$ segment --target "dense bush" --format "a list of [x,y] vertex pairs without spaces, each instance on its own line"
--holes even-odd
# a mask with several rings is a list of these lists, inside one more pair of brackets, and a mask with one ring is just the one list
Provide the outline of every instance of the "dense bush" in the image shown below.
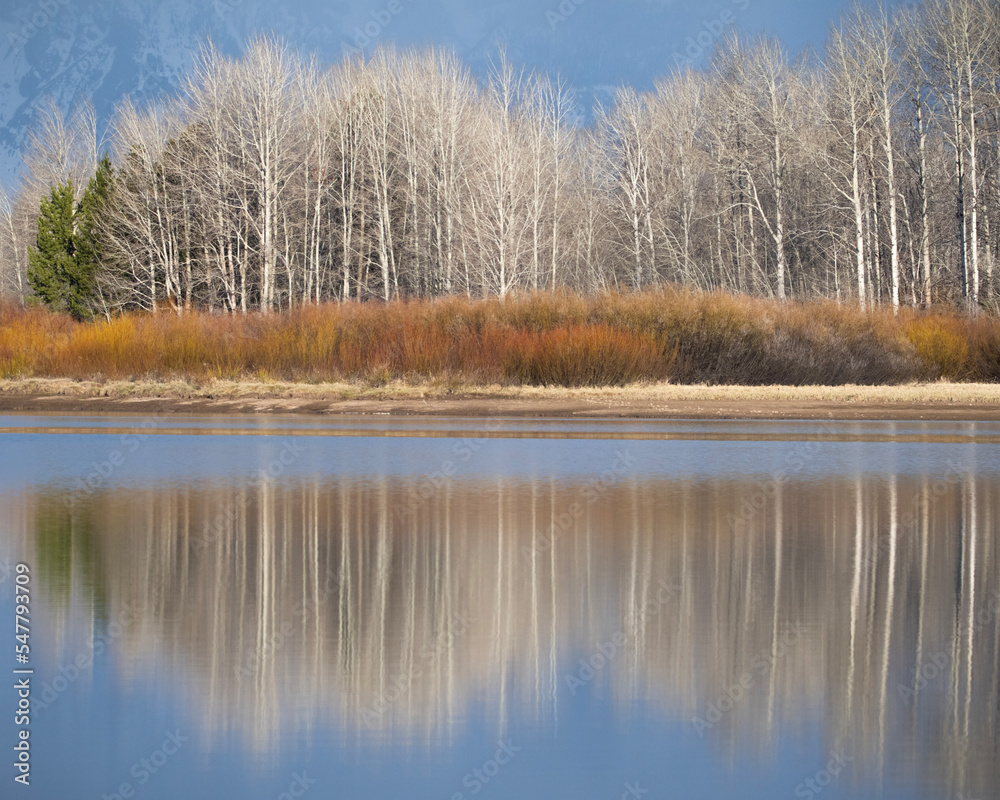
[[389,303],[350,303],[303,307],[284,314],[212,315],[202,313],[129,315],[89,324],[37,308],[0,307],[0,377],[50,376],[83,379],[278,379],[308,381],[346,380],[382,383],[394,379],[417,381],[445,378],[465,383],[600,386],[664,380],[682,383],[747,384],[878,384],[935,379],[1000,381],[1000,321],[987,315],[976,319],[945,313],[864,312],[831,302],[786,303],[722,294],[671,290],[638,294],[583,297],[567,294],[535,294],[501,300],[448,299]]

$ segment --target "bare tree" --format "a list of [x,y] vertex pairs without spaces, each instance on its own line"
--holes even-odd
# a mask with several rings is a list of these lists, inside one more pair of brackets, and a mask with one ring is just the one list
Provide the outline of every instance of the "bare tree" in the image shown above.
[[[1000,50],[994,0],[928,0],[916,9],[894,13],[857,6],[832,30],[824,62],[789,61],[776,40],[727,38],[707,71],[682,70],[658,80],[651,94],[623,88],[587,129],[577,123],[571,91],[545,75],[520,75],[503,54],[488,81],[480,86],[452,54],[433,50],[411,54],[383,48],[323,70],[315,60],[304,63],[277,40],[254,38],[241,58],[232,61],[207,44],[178,98],[141,109],[124,102],[114,123],[116,176],[101,292],[108,309],[172,307],[271,311],[302,303],[464,293],[503,296],[520,289],[645,287],[665,281],[778,296],[856,296],[862,308],[879,301],[898,309],[906,288],[914,305],[955,296],[958,274],[969,310],[980,305],[983,263],[989,288],[1000,242]],[[32,234],[39,198],[52,184],[71,178],[81,191],[98,153],[94,116],[85,109],[67,124],[53,104],[43,114],[27,151],[28,173],[18,197],[0,200],[5,292],[24,293],[23,254]]]
[[906,89],[913,111],[912,120],[917,146],[915,168],[920,220],[920,270],[919,279],[922,284],[922,302],[929,308],[932,302],[931,233],[929,171],[927,151],[930,119],[930,82],[925,68],[924,55],[921,45],[921,18],[919,12],[912,10],[900,11],[897,17],[903,42],[901,52],[901,66],[904,74],[903,85]]
[[477,143],[478,161],[483,167],[469,175],[466,185],[472,207],[471,222],[482,268],[481,285],[484,292],[492,292],[503,298],[523,282],[528,266],[525,262],[531,228],[530,209],[530,179],[526,173],[527,165],[524,124],[520,104],[522,80],[502,54],[491,79],[481,113],[486,115],[480,127],[481,140]]
[[[244,190],[241,195],[243,215],[256,242],[259,255],[259,307],[266,312],[273,309],[277,301],[277,277],[280,255],[279,228],[280,204],[296,166],[293,155],[297,151],[295,137],[298,130],[292,100],[297,94],[296,80],[299,76],[286,47],[273,39],[259,38],[251,41],[234,77],[235,101],[225,106],[225,124],[236,133],[235,145],[239,150],[234,154],[243,166]],[[251,242],[245,239],[246,251],[250,250]]]
[[848,22],[849,34],[854,41],[854,50],[858,54],[857,65],[868,84],[866,90],[874,101],[875,114],[878,120],[878,137],[884,161],[882,165],[885,191],[889,204],[889,216],[891,299],[893,309],[898,312],[900,301],[900,268],[897,193],[893,129],[898,105],[902,96],[899,86],[899,63],[895,30],[887,13],[881,5],[874,11],[866,11],[856,4]]
[[700,219],[711,216],[700,208],[699,188],[709,168],[706,162],[707,82],[705,75],[687,70],[657,83],[655,98],[652,103],[653,129],[656,133],[653,156],[656,198],[655,211],[658,233],[658,252],[670,254],[670,274],[687,283],[704,287],[710,283],[706,270],[714,259],[711,248],[704,250],[697,245],[712,242],[712,231],[696,228]]
[[849,203],[852,215],[858,301],[863,310],[866,306],[867,296],[866,277],[867,269],[864,233],[865,203],[862,180],[862,162],[872,114],[865,92],[864,79],[856,48],[856,36],[835,26],[831,31],[827,67],[830,78],[830,96],[826,105],[829,123],[834,134],[837,147],[827,153],[829,168],[827,174],[837,192]]
[[13,297],[22,302],[27,292],[25,236],[18,221],[15,204],[4,189],[0,186],[0,297]]
[[762,38],[749,48],[737,35],[732,35],[725,42],[717,57],[717,68],[735,96],[736,108],[744,112],[745,118],[739,121],[740,130],[746,138],[745,155],[739,166],[746,188],[746,201],[772,239],[775,266],[772,289],[780,300],[786,298],[787,265],[786,208],[785,181],[795,137],[798,77],[789,65],[783,50],[774,39]]
[[979,267],[980,135],[978,124],[984,98],[983,78],[989,73],[988,65],[992,50],[996,49],[996,8],[987,0],[926,0],[922,44],[928,55],[929,68],[940,108],[949,120],[946,135],[954,152],[958,231],[959,259],[963,296],[971,312],[978,308],[980,281]]
[[631,283],[634,288],[641,288],[653,278],[652,271],[656,262],[655,243],[653,228],[653,198],[650,183],[650,156],[652,122],[645,99],[629,87],[618,91],[614,105],[610,111],[598,110],[598,126],[610,174],[614,176],[611,188],[614,206],[626,228],[624,239],[631,251]]

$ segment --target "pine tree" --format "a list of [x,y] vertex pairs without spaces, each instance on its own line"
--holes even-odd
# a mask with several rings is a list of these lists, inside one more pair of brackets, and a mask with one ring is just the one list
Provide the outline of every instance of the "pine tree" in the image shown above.
[[37,223],[36,248],[29,249],[28,281],[36,295],[47,305],[58,311],[69,311],[73,279],[76,270],[74,232],[74,192],[72,181],[53,186],[48,197],[42,197],[40,214]]
[[88,318],[92,315],[93,299],[96,289],[97,274],[102,260],[100,237],[102,216],[111,186],[113,174],[109,156],[105,154],[98,164],[95,176],[90,180],[75,213],[74,256],[76,264],[74,287],[68,310],[78,318]]
[[100,232],[102,215],[113,178],[112,165],[106,153],[99,163],[95,176],[90,180],[79,204],[75,208],[72,181],[52,187],[49,197],[42,199],[35,248],[29,252],[28,280],[36,295],[47,305],[55,310],[68,313],[80,320],[92,318],[97,274],[101,264]]

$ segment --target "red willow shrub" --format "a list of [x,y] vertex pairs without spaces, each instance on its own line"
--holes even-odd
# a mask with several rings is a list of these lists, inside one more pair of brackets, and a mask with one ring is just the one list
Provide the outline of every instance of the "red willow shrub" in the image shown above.
[[481,301],[455,297],[432,300],[309,306],[278,314],[214,315],[202,313],[129,315],[86,324],[40,309],[0,304],[0,377],[48,376],[81,379],[277,379],[299,381],[349,380],[379,384],[395,379],[419,382],[443,378],[473,384],[521,384],[571,386],[611,386],[643,381],[728,384],[878,384],[935,379],[1000,381],[1000,321],[985,314],[975,319],[943,312],[865,312],[829,301],[783,303],[740,296],[669,289],[654,292],[584,296],[544,293]]

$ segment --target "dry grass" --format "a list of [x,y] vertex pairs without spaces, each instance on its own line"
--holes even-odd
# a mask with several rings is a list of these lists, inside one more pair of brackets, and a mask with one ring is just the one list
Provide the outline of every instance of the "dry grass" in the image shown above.
[[784,304],[730,295],[667,290],[640,294],[582,297],[566,294],[538,294],[509,299],[472,301],[461,298],[379,304],[349,304],[306,307],[281,315],[132,315],[95,323],[82,323],[42,310],[0,305],[0,378],[54,377],[103,382],[285,381],[299,385],[333,383],[377,389],[395,383],[451,389],[458,387],[518,386],[603,387],[667,381],[676,384],[768,386],[773,385],[895,385],[919,380],[1000,381],[1000,321],[987,315],[975,320],[945,313],[892,315],[883,311],[866,313],[830,302]]
[[211,379],[203,382],[173,381],[83,381],[55,378],[0,379],[0,396],[36,396],[90,399],[103,398],[121,402],[124,410],[132,400],[193,401],[287,401],[289,411],[310,403],[350,400],[370,401],[497,400],[523,401],[529,412],[533,403],[574,402],[594,403],[610,409],[669,410],[672,404],[695,402],[711,412],[730,404],[747,403],[778,406],[789,412],[814,403],[850,407],[903,407],[1000,406],[1000,385],[990,384],[935,382],[885,386],[773,386],[687,385],[664,383],[638,383],[621,387],[584,387],[574,388],[513,385],[465,385],[442,381],[416,383],[393,381],[381,386],[346,382],[300,383],[273,381]]

